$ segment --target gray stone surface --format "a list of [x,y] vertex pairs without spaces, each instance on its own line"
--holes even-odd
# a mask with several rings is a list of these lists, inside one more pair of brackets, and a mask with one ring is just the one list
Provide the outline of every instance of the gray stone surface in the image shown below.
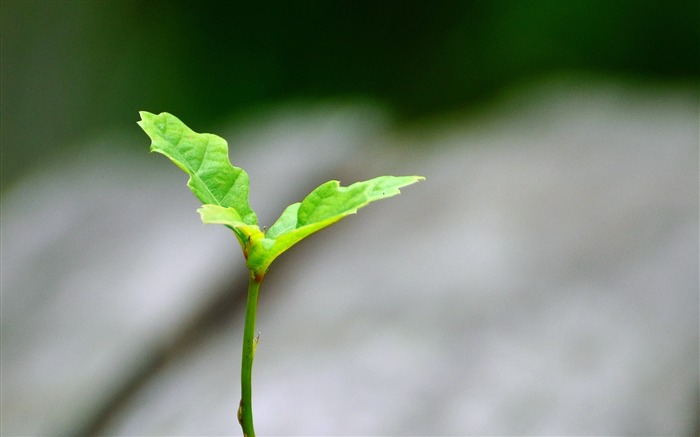
[[[252,203],[265,223],[272,222],[281,209],[330,177],[346,183],[381,174],[423,174],[427,180],[299,244],[274,264],[263,285],[258,324],[261,335],[254,370],[254,410],[258,435],[688,435],[694,430],[698,406],[698,95],[682,90],[632,89],[614,85],[580,86],[562,83],[511,96],[479,116],[455,115],[391,131],[380,112],[361,107],[288,107],[220,132],[231,141],[234,162],[250,171]],[[4,435],[72,434],[88,428],[103,435],[237,435],[238,374],[243,308],[236,298],[224,318],[210,312],[211,303],[241,291],[245,277],[237,244],[225,229],[200,225],[194,210],[198,205],[184,187],[185,177],[161,157],[120,155],[98,149],[81,160],[34,174],[2,199],[2,423]],[[194,323],[201,317],[220,317],[218,324]],[[159,365],[146,365],[156,355]]]

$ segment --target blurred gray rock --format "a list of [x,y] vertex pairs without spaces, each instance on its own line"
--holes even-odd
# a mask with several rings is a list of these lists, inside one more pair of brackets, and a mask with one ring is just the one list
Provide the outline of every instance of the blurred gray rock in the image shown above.
[[[251,173],[251,202],[264,223],[272,223],[282,208],[330,177],[349,183],[381,174],[422,174],[428,180],[404,189],[404,194],[372,206],[301,243],[274,263],[263,285],[258,324],[261,335],[254,370],[254,411],[258,435],[687,435],[693,433],[698,409],[698,96],[685,90],[636,90],[613,85],[589,87],[560,84],[514,95],[477,117],[457,115],[391,131],[378,111],[360,107],[288,107],[222,133],[230,141],[233,162]],[[184,186],[186,176],[160,156],[116,154],[97,147],[93,154],[31,176],[2,198],[2,428],[6,435],[51,435],[92,432],[104,435],[236,435],[243,300],[221,298],[243,292],[245,273],[235,239],[223,228],[201,225],[194,209],[199,205]],[[231,302],[220,323],[201,330],[201,318],[214,317],[212,302]]]

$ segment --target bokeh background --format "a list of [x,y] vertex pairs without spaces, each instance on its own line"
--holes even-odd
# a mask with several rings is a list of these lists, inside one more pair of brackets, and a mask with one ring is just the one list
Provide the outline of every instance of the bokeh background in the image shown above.
[[263,287],[254,386],[256,425],[260,435],[697,435],[700,398],[698,383],[698,82],[700,70],[700,7],[697,1],[276,1],[259,4],[239,2],[3,1],[1,5],[2,285],[2,435],[237,435],[238,371],[246,273],[234,238],[223,229],[201,226],[183,174],[163,157],[147,154],[149,141],[136,124],[139,110],[172,112],[198,132],[214,132],[228,139],[233,162],[251,175],[251,203],[264,224],[328,178],[348,183],[382,174],[422,174],[428,179],[306,241],[275,263]]

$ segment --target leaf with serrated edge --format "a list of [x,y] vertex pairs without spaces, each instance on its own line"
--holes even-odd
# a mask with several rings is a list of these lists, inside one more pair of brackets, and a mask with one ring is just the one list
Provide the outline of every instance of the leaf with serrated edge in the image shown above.
[[300,203],[296,203],[287,207],[259,244],[253,245],[248,256],[248,267],[255,271],[264,273],[274,259],[295,244],[307,236],[324,228],[355,212],[373,201],[393,196],[400,193],[399,188],[415,183],[425,178],[418,176],[381,176],[370,180],[355,183],[347,187],[340,186],[338,181],[330,181],[323,184],[314,190]]
[[316,188],[301,202],[288,206],[276,222],[271,226],[266,235],[257,227],[257,218],[248,201],[249,181],[247,173],[242,169],[232,166],[228,157],[228,146],[224,139],[212,134],[194,132],[173,115],[164,112],[157,115],[141,110],[141,119],[138,123],[152,140],[151,151],[163,154],[189,175],[188,187],[203,204],[198,210],[204,223],[222,224],[232,229],[237,237],[247,259],[248,268],[258,274],[264,274],[274,259],[304,238],[334,223],[374,201],[400,194],[399,189],[424,179],[420,176],[382,176],[345,187],[340,186],[339,181],[329,181]]
[[204,204],[211,204],[235,209],[242,222],[248,225],[257,225],[257,218],[250,206],[248,198],[249,188],[249,179],[247,173],[240,168],[232,166],[229,160],[227,143],[224,139],[212,134],[194,132],[176,117],[164,112],[157,115],[144,111],[140,111],[141,119],[138,123],[152,140],[151,151],[160,153],[166,156],[190,176],[188,185],[195,196]]

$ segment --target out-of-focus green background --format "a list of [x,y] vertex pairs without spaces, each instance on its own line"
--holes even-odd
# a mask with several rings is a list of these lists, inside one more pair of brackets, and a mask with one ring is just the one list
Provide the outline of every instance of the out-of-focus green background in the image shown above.
[[504,89],[552,74],[613,76],[632,81],[696,81],[699,73],[699,7],[697,1],[579,0],[536,0],[530,1],[278,1],[267,2],[93,1],[2,1],[2,185],[7,189],[28,166],[61,158],[66,149],[104,132],[132,130],[137,110],[170,111],[193,125],[212,124],[280,100],[336,97],[367,98],[387,106],[398,119],[410,119],[455,109],[463,109],[498,96]]

